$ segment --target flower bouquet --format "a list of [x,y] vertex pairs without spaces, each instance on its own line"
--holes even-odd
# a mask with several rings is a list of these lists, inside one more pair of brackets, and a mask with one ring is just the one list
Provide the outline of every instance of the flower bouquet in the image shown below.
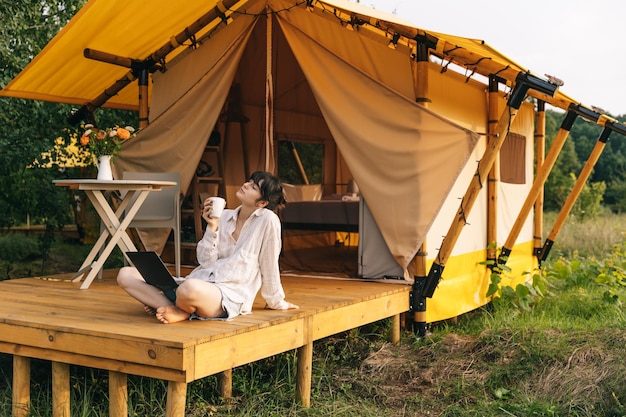
[[113,128],[99,129],[90,124],[86,124],[84,133],[80,139],[80,143],[83,147],[87,147],[93,158],[95,163],[98,168],[98,179],[113,180],[110,164],[111,159],[117,156],[121,150],[122,142],[130,138],[136,130],[132,127],[128,126],[124,128],[117,126]]

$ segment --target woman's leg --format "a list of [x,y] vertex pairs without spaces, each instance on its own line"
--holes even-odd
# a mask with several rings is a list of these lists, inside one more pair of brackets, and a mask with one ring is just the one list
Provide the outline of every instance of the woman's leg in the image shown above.
[[196,313],[198,316],[206,318],[215,318],[224,316],[225,312],[222,307],[222,294],[218,287],[212,283],[207,282],[197,279],[187,279],[180,284],[176,292],[176,306],[167,306],[157,309],[157,318],[164,323],[172,323],[188,319],[191,314]]
[[124,289],[127,293],[137,300],[145,305],[154,309],[165,306],[171,306],[172,304],[159,289],[145,282],[143,278],[136,268],[132,267],[122,267],[118,273],[117,279],[118,285]]

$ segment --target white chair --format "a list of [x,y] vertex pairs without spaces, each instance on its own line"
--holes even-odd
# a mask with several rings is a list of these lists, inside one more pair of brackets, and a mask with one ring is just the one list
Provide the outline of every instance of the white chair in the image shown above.
[[168,187],[164,187],[159,191],[150,193],[129,226],[135,228],[163,228],[168,227],[172,229],[174,234],[174,243],[176,276],[180,278],[181,260],[181,212],[180,189],[180,177],[179,173],[159,173],[137,172],[123,172],[123,179],[131,180],[134,179],[166,181],[176,181],[176,186]]

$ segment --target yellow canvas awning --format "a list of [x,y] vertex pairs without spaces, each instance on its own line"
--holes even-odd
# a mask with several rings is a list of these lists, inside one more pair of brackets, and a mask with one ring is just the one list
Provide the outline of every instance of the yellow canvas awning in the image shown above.
[[[89,59],[83,55],[86,48],[142,62],[164,48],[171,50],[163,57],[157,55],[156,65],[166,65],[180,53],[193,44],[193,38],[179,46],[174,37],[185,33],[186,29],[213,10],[219,16],[194,35],[196,39],[208,33],[226,17],[237,18],[237,13],[245,13],[248,1],[188,0],[182,3],[165,0],[153,0],[149,3],[123,0],[90,0],[29,65],[0,91],[1,96],[58,102],[83,105],[101,96],[106,107],[136,110],[138,106],[138,86],[129,68]],[[496,74],[512,83],[519,71],[529,71],[483,41],[433,32],[417,28],[395,16],[344,0],[313,1],[314,7],[321,8],[348,22],[352,19],[359,24],[361,30],[370,30],[373,36],[400,36],[398,41],[414,49],[417,39],[432,41],[432,50],[445,61],[451,60],[467,69],[468,74]],[[574,100],[558,90],[554,98],[535,95],[556,107],[566,109]],[[119,80],[128,85],[119,90],[111,87]]]

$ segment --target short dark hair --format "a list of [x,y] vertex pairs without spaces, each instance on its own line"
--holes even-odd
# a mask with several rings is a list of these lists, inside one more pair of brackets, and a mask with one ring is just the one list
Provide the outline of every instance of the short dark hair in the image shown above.
[[273,211],[285,205],[286,201],[284,197],[281,181],[275,176],[268,172],[262,171],[257,171],[252,173],[249,180],[255,183],[259,188],[261,197],[258,201],[267,201],[266,208]]

